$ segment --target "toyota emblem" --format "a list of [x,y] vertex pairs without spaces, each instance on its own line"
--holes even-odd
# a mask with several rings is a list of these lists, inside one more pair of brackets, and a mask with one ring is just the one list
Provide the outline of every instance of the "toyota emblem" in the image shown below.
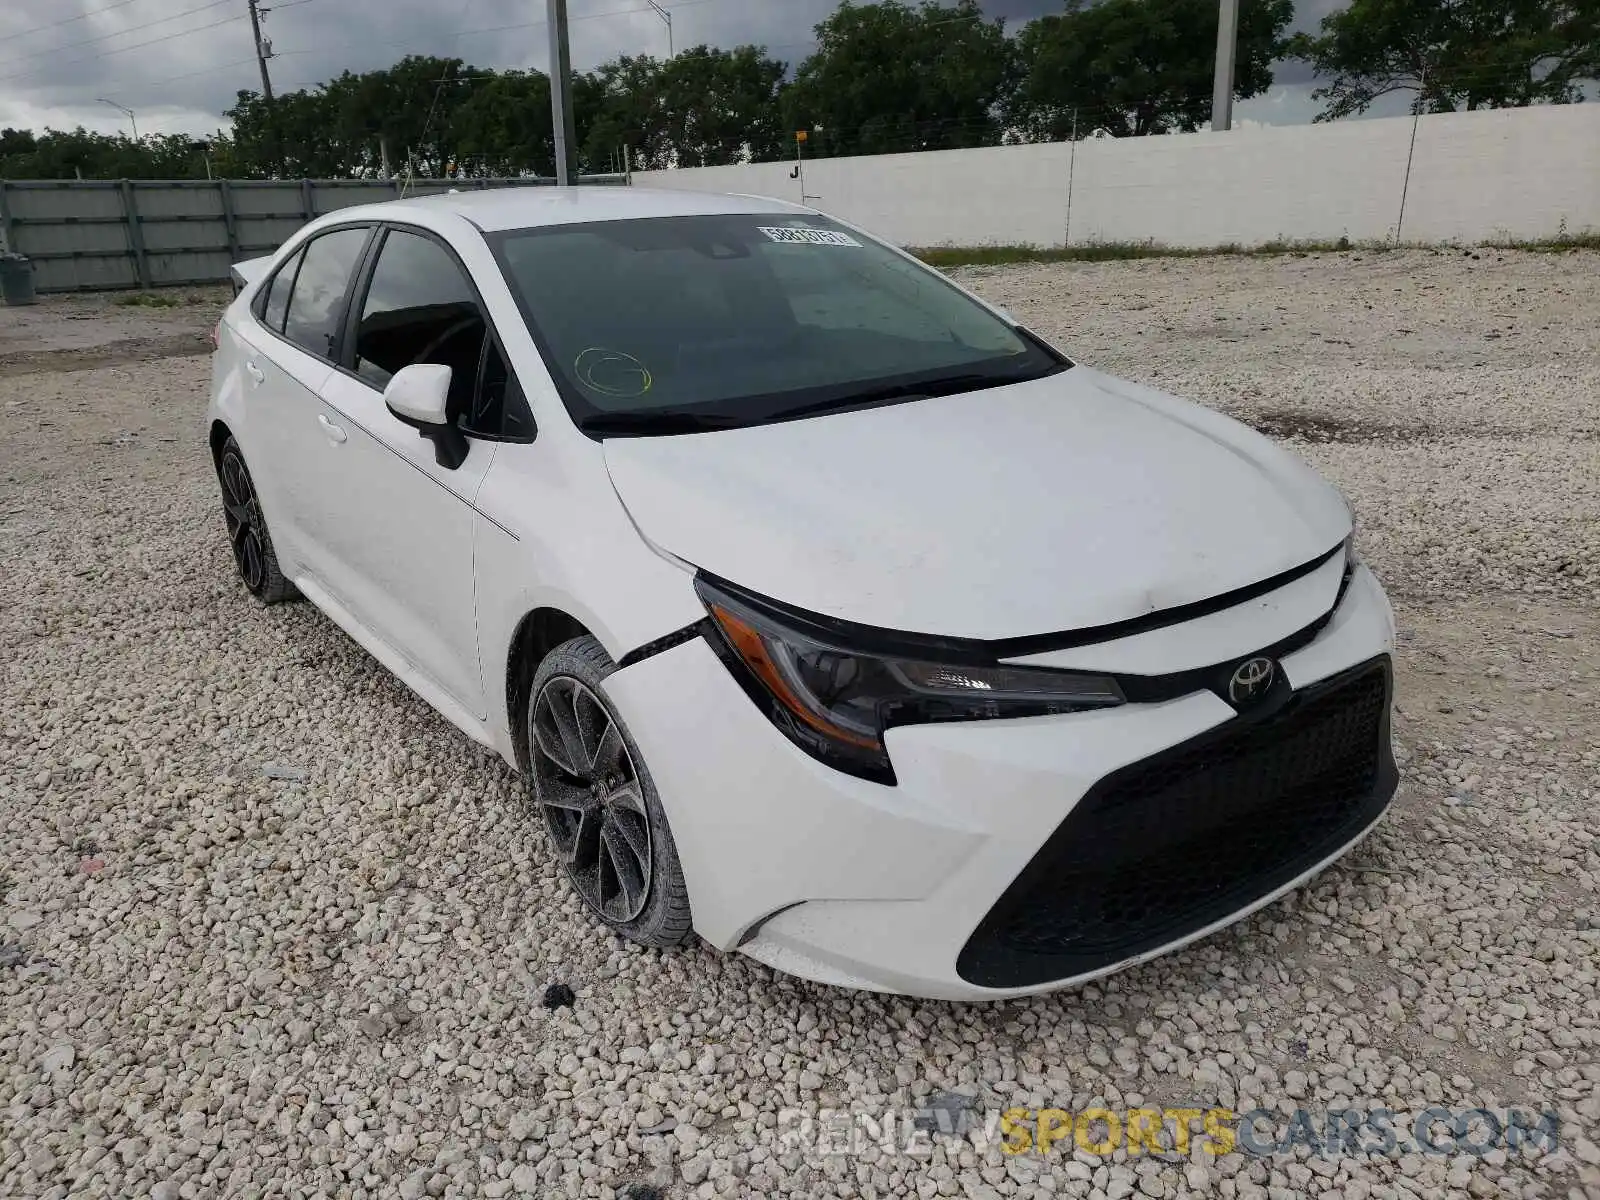
[[1233,672],[1228,683],[1228,698],[1237,707],[1254,703],[1263,698],[1271,688],[1277,676],[1277,665],[1272,659],[1265,657],[1254,657],[1240,664]]

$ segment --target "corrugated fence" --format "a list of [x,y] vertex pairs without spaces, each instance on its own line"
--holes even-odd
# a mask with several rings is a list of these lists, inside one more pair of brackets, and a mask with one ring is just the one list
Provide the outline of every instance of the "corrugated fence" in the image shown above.
[[[0,181],[0,237],[10,249],[34,261],[36,289],[44,293],[226,283],[232,263],[272,252],[306,222],[342,208],[396,198],[403,183],[395,180],[153,181]],[[409,195],[513,186],[549,186],[549,179],[414,180],[406,189]],[[622,175],[585,177],[585,184],[626,184]]]

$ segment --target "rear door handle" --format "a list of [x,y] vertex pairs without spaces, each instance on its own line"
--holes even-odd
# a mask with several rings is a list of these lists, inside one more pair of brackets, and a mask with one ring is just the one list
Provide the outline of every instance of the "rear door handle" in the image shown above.
[[324,434],[335,444],[344,444],[347,440],[347,434],[343,428],[333,423],[324,414],[318,414],[318,420]]
[[259,385],[264,382],[265,376],[263,371],[258,367],[254,361],[247,361],[245,365],[247,372],[253,380],[255,384]]

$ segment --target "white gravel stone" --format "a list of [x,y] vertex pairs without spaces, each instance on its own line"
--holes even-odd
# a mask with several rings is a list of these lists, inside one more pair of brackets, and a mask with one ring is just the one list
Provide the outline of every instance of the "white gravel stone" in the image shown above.
[[[1600,1161],[1600,1012],[1600,452],[1600,255],[1405,253],[969,269],[960,278],[1094,364],[1193,396],[1273,432],[1342,486],[1359,513],[1361,551],[1388,585],[1399,619],[1395,729],[1404,786],[1392,817],[1344,863],[1238,926],[1165,958],[1070,994],[967,1007],[835,991],[697,946],[665,954],[624,947],[598,931],[569,893],[510,772],[435,716],[308,604],[258,609],[233,577],[201,431],[209,364],[195,355],[216,306],[134,311],[85,297],[0,312],[0,646],[0,1196],[564,1196],[595,1200],[639,1183],[679,1196],[1267,1196],[1582,1195]],[[1162,1164],[1084,1155],[1071,1141],[1021,1160],[939,1136],[926,1156],[827,1156],[787,1137],[826,1107],[900,1113],[942,1095],[976,1096],[977,1121],[1006,1107],[1462,1108],[1559,1109],[1571,1140],[1554,1156],[1496,1150],[1469,1164],[1422,1155],[1263,1163],[1240,1153]],[[538,998],[556,980],[578,993],[575,1008],[546,1013]]]

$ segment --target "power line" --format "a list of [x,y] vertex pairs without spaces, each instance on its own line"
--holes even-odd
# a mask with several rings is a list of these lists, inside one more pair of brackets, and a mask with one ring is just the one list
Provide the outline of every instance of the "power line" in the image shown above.
[[[549,21],[541,18],[533,20],[504,25],[461,30],[451,35],[452,42],[468,36],[515,31],[546,26]],[[308,47],[299,50],[282,52],[300,54],[327,51],[339,51],[355,48],[379,48],[413,44],[414,39],[405,38],[379,43],[364,42],[343,44],[335,46]],[[651,13],[650,7],[635,7],[569,16],[569,23],[590,20]],[[725,0],[673,0],[673,10],[706,4],[726,2]],[[289,4],[274,5],[274,9],[288,7]],[[296,0],[297,3],[308,3],[312,0]]]
[[6,41],[16,38],[26,37],[36,33],[85,20],[128,5],[138,0],[118,0],[102,8],[83,13],[76,16],[49,23],[16,33],[0,35],[0,41]]
[[205,75],[217,73],[253,63],[256,59],[253,56],[175,76],[164,76],[160,81],[146,79],[145,83],[153,84],[158,83],[163,87],[168,84]]
[[93,61],[187,36],[237,21],[245,19],[245,14],[240,13],[211,23],[126,46],[40,68],[34,68],[0,77],[0,83],[67,66]]
[[231,4],[234,0],[211,0],[206,4],[148,22],[143,25],[36,50],[6,59],[0,59],[0,65],[12,62],[34,59],[41,55],[46,55],[81,46],[93,44],[132,34],[145,32],[151,27],[227,4]]
[[[244,19],[246,14],[239,14],[203,25],[105,51],[52,64],[48,67],[34,67],[0,76],[0,82],[23,79],[51,70],[95,61],[118,54],[170,41]],[[361,42],[277,52],[272,57],[410,44],[412,39],[399,39],[384,43]],[[452,36],[452,41],[472,35],[507,32],[542,26],[548,23],[543,19],[502,26],[463,30]],[[7,37],[18,37],[67,24],[132,4],[137,0],[117,0],[103,8]],[[577,15],[570,18],[573,22],[652,13],[652,9],[647,5]],[[156,21],[155,25],[221,5],[228,0],[212,0],[212,2]],[[724,0],[673,0],[674,10],[722,2]],[[45,53],[120,36],[132,31],[123,31],[39,52]],[[284,0],[271,6],[275,12],[297,7],[316,0]],[[188,78],[211,71],[193,72],[177,78]],[[14,62],[28,56],[3,61]]]

